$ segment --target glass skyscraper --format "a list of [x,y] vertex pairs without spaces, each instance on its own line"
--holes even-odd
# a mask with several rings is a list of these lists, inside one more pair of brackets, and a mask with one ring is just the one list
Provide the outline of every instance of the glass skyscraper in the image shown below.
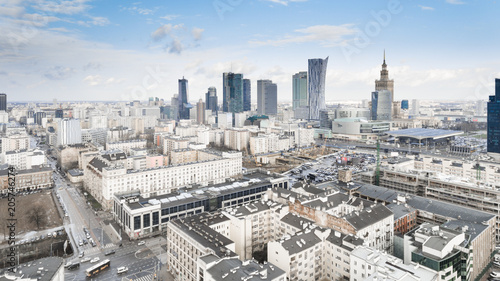
[[178,102],[178,109],[179,119],[190,119],[189,112],[192,107],[191,103],[190,105],[189,103],[188,86],[188,80],[183,78],[178,80],[179,85]]
[[308,59],[308,77],[309,115],[309,120],[320,120],[320,110],[326,109],[325,96],[325,87],[326,73],[328,61],[328,57],[325,59]]
[[0,96],[0,111],[6,111],[7,107],[7,95],[5,93],[1,93]]
[[250,111],[251,109],[251,83],[250,79],[243,79],[243,100],[244,98],[243,105],[243,110],[246,111]]
[[293,108],[294,110],[299,107],[304,107],[308,106],[308,101],[307,78],[307,72],[298,72],[292,76],[292,82],[293,104]]
[[230,73],[223,73],[223,112],[239,113],[244,111],[243,106],[243,74],[237,74],[229,72]]
[[214,87],[210,87],[209,86],[208,91],[206,94],[206,101],[205,99],[206,108],[207,110],[211,110],[213,112],[217,112],[218,102],[217,94],[216,92],[216,88]]
[[496,153],[500,153],[500,79],[495,79],[495,95],[490,96],[487,106],[487,152]]
[[260,115],[277,115],[277,85],[270,80],[257,80],[257,113]]
[[372,109],[371,107],[372,120],[385,120],[387,121],[392,119],[392,98],[390,90],[381,90],[379,91],[372,92]]

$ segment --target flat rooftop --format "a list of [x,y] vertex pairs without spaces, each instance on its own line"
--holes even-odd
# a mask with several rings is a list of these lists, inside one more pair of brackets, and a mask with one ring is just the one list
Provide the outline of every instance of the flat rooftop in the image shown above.
[[385,132],[389,135],[397,137],[406,137],[418,139],[439,139],[448,137],[457,136],[464,133],[461,131],[447,130],[437,129],[415,128],[410,129],[406,129],[394,131]]

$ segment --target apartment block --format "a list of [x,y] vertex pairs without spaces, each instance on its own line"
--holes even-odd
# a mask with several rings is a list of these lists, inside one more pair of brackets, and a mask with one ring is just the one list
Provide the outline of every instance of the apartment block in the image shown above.
[[142,139],[133,139],[135,140],[130,140],[115,142],[110,142],[106,143],[106,150],[120,150],[124,152],[128,155],[132,154],[131,153],[131,149],[134,148],[146,148],[147,142],[146,140]]

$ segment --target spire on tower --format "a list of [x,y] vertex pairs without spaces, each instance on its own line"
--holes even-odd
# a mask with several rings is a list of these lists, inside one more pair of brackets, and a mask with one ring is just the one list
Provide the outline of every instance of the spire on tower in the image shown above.
[[385,50],[384,48],[384,52],[383,65],[381,66],[386,67],[387,66],[386,63],[386,59]]

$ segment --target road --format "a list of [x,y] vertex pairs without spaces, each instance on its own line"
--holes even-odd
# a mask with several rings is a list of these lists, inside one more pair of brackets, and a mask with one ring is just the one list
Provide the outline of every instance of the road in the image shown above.
[[[124,277],[134,280],[144,281],[152,280],[156,272],[161,269],[162,264],[166,264],[166,251],[160,246],[166,244],[164,238],[160,237],[147,239],[145,245],[139,246],[137,241],[131,242],[123,240],[122,247],[114,244],[103,229],[102,221],[87,203],[84,197],[77,188],[70,183],[58,173],[53,173],[55,185],[54,190],[62,208],[67,215],[64,218],[64,226],[74,248],[75,254],[65,260],[65,263],[77,263],[83,259],[78,257],[80,253],[84,254],[84,258],[92,258],[99,257],[101,261],[107,258],[111,260],[111,265],[109,269],[104,271],[93,279],[88,279],[85,274],[85,270],[93,265],[90,262],[80,263],[80,268],[73,270],[66,270],[65,276],[65,280],[72,280],[77,281],[82,280],[118,280]],[[80,239],[86,239],[86,234],[83,228],[89,230],[90,235],[97,245],[94,248],[90,243],[80,246],[79,243]],[[125,266],[129,268],[128,272],[118,275],[117,267]],[[56,162],[49,158],[48,162],[56,171]],[[107,256],[104,254],[112,249],[117,253]]]

